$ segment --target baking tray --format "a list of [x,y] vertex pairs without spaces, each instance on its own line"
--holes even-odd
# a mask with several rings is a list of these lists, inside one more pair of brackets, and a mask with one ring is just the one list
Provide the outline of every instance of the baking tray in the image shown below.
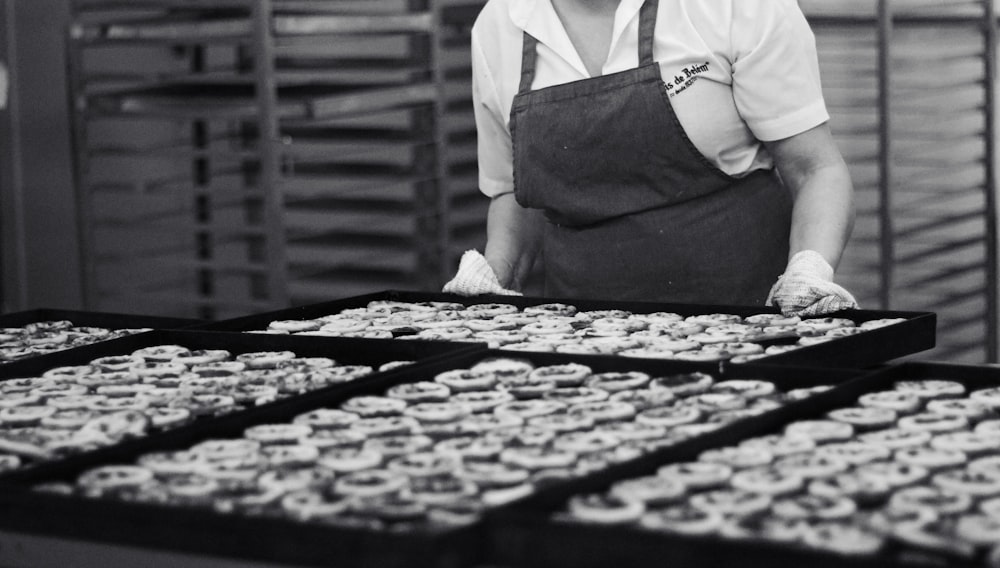
[[[46,321],[54,321],[69,320],[76,326],[105,328],[111,330],[134,329],[180,329],[204,322],[202,320],[156,316],[54,309],[46,308],[0,314],[0,328],[9,327],[23,327],[28,324]],[[100,342],[113,341],[118,338],[111,338]],[[0,366],[8,365],[10,362],[0,362]]]
[[[1000,386],[1000,368],[992,367],[913,362],[895,365],[857,377],[821,394],[738,424],[665,450],[656,454],[572,482],[549,488],[512,506],[489,514],[486,519],[490,541],[488,551],[490,561],[497,565],[531,568],[605,568],[609,566],[693,568],[728,568],[734,566],[789,568],[808,566],[815,568],[876,567],[898,568],[984,566],[972,560],[891,544],[879,555],[864,557],[846,556],[763,542],[727,540],[710,537],[684,537],[620,526],[603,526],[552,521],[552,513],[564,510],[571,495],[604,491],[615,481],[652,474],[664,464],[694,460],[705,449],[736,444],[752,437],[778,432],[791,421],[819,417],[829,410],[854,404],[859,396],[869,392],[890,389],[896,380],[945,379],[958,381],[970,389]],[[773,372],[761,367],[761,376]]]
[[[327,356],[353,363],[385,362],[397,359],[422,359],[418,364],[286,399],[257,408],[207,420],[137,440],[16,471],[0,477],[0,529],[78,541],[99,542],[229,558],[305,566],[384,567],[411,566],[453,568],[469,566],[482,552],[481,524],[449,530],[414,533],[378,532],[346,527],[330,527],[271,518],[223,515],[201,510],[59,496],[29,491],[27,485],[46,481],[71,480],[89,468],[112,463],[130,463],[146,452],[182,449],[207,438],[237,437],[250,425],[286,421],[308,410],[336,404],[359,394],[381,392],[395,384],[404,383],[478,361],[484,350],[476,345],[433,342],[429,344],[386,340],[178,331],[148,333],[148,341],[134,341],[129,347],[171,343],[206,349],[227,349],[233,352],[288,349],[305,356]],[[69,357],[49,356],[48,364],[34,360],[16,363],[19,370],[33,371],[72,362]],[[84,355],[74,351],[72,361],[82,362],[111,352],[94,349]]]
[[[478,345],[437,342],[409,342],[367,339],[316,337],[299,337],[176,330],[157,330],[78,348],[12,362],[0,367],[0,381],[14,378],[36,376],[55,367],[85,364],[98,357],[128,354],[140,348],[157,345],[174,344],[194,349],[226,349],[234,354],[259,351],[288,350],[299,356],[328,356],[341,363],[377,366],[394,360],[432,361],[468,351],[482,351]],[[43,469],[57,463],[71,468],[77,463],[95,463],[121,451],[146,451],[162,443],[190,439],[210,423],[224,429],[229,424],[242,424],[248,420],[265,420],[269,417],[320,404],[330,396],[340,396],[366,388],[365,383],[377,385],[394,376],[396,371],[371,374],[352,382],[337,384],[223,416],[201,418],[189,424],[89,452],[67,457],[55,462],[41,462],[3,475],[15,479],[34,469]]]
[[[830,341],[759,359],[762,363],[816,367],[866,368],[897,358],[933,348],[936,341],[936,314],[928,312],[867,310],[846,310],[829,315],[851,319],[858,323],[885,318],[904,318],[903,322],[857,335],[843,337]],[[520,308],[544,303],[557,302],[571,304],[582,310],[598,310],[619,309],[637,313],[674,312],[685,316],[718,313],[728,313],[743,316],[764,313],[779,313],[774,307],[734,306],[699,304],[672,304],[488,295],[469,297],[440,293],[413,292],[391,290],[381,292],[206,324],[198,328],[229,331],[245,331],[265,329],[271,321],[282,319],[311,319],[339,312],[346,309],[364,307],[371,301],[401,301],[405,302],[444,301],[468,305],[486,303],[508,303]],[[761,343],[767,345],[786,343],[789,340],[774,340]]]
[[[311,565],[402,567],[406,566],[458,568],[478,565],[482,561],[486,539],[481,523],[449,530],[426,530],[414,533],[395,533],[318,526],[271,518],[234,517],[198,510],[60,496],[29,491],[27,486],[35,483],[72,480],[88,468],[111,463],[131,463],[144,452],[183,449],[203,439],[238,436],[252,424],[287,421],[301,412],[337,403],[357,394],[380,393],[393,384],[432,379],[434,375],[447,370],[468,367],[485,358],[509,355],[500,351],[485,351],[472,348],[448,357],[442,357],[396,371],[381,378],[348,383],[348,388],[297,397],[291,400],[160,435],[59,462],[47,463],[0,478],[0,528],[22,533],[43,534],[68,539],[103,542],[251,560]],[[722,377],[762,377],[761,368],[748,366],[726,370],[722,375],[712,364],[590,356],[585,362],[595,371],[636,370],[660,374],[703,371]],[[776,382],[788,388],[801,388],[804,375],[814,372],[776,366],[763,375],[774,374]],[[235,336],[299,345],[301,339],[323,340],[328,338],[298,338],[249,334],[215,334],[220,345],[231,345]],[[816,370],[812,383],[835,384],[858,376],[855,370]],[[546,353],[524,353],[521,357],[541,366],[582,360],[576,356]],[[418,348],[419,342],[387,341],[392,346],[403,344]],[[728,438],[714,436],[720,444]]]
[[75,325],[82,326],[104,327],[110,329],[142,328],[161,329],[177,329],[187,327],[204,322],[200,320],[170,317],[71,310],[40,308],[30,310],[0,314],[0,327],[20,327],[30,323],[55,320],[71,320]]

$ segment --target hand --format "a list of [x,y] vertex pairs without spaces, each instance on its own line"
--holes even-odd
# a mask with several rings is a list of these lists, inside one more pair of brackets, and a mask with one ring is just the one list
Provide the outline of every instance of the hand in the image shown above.
[[496,274],[487,262],[484,256],[475,250],[468,250],[463,255],[456,275],[444,286],[442,291],[446,293],[452,293],[464,296],[471,296],[485,294],[510,295],[522,295],[518,292],[506,289],[501,286]]
[[766,304],[778,306],[785,316],[813,317],[846,309],[857,308],[858,304],[850,292],[833,282],[833,269],[819,253],[809,250],[797,252],[789,262],[784,273],[771,288]]

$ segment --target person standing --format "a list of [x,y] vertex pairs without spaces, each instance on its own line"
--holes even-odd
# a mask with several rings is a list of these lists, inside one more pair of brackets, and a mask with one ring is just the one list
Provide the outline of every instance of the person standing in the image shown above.
[[848,170],[832,138],[821,90],[814,36],[794,0],[490,0],[479,15],[472,33],[473,90],[479,146],[480,190],[490,198],[485,255],[469,250],[444,291],[463,294],[518,293],[537,255],[542,254],[546,296],[663,302],[753,305],[774,303],[787,313],[814,315],[857,306],[851,294],[832,279],[853,224],[853,191]]

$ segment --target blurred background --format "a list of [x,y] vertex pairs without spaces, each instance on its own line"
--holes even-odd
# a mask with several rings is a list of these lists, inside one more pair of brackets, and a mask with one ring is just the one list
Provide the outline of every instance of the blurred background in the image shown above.
[[[0,118],[0,295],[3,312],[43,307],[219,319],[386,289],[437,290],[455,268],[461,251],[483,246],[487,200],[478,193],[468,47],[470,27],[485,0],[0,0],[0,60],[8,65],[12,90]],[[832,128],[850,167],[857,192],[858,221],[837,278],[856,294],[863,308],[937,312],[939,348],[920,357],[972,363],[997,362],[996,54],[998,20],[993,1],[861,0],[799,0],[815,31]]]

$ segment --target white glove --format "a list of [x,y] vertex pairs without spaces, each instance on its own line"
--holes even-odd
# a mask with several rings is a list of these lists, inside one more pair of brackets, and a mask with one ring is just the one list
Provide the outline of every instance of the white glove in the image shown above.
[[462,256],[457,273],[449,282],[445,284],[442,291],[446,293],[452,293],[464,296],[471,296],[485,294],[510,295],[521,295],[521,293],[503,288],[500,284],[496,275],[482,254],[475,250],[468,250]]
[[834,269],[817,251],[805,250],[795,254],[788,263],[785,271],[771,288],[766,304],[778,306],[785,316],[813,317],[845,309],[858,308],[857,301],[847,290],[833,282]]

